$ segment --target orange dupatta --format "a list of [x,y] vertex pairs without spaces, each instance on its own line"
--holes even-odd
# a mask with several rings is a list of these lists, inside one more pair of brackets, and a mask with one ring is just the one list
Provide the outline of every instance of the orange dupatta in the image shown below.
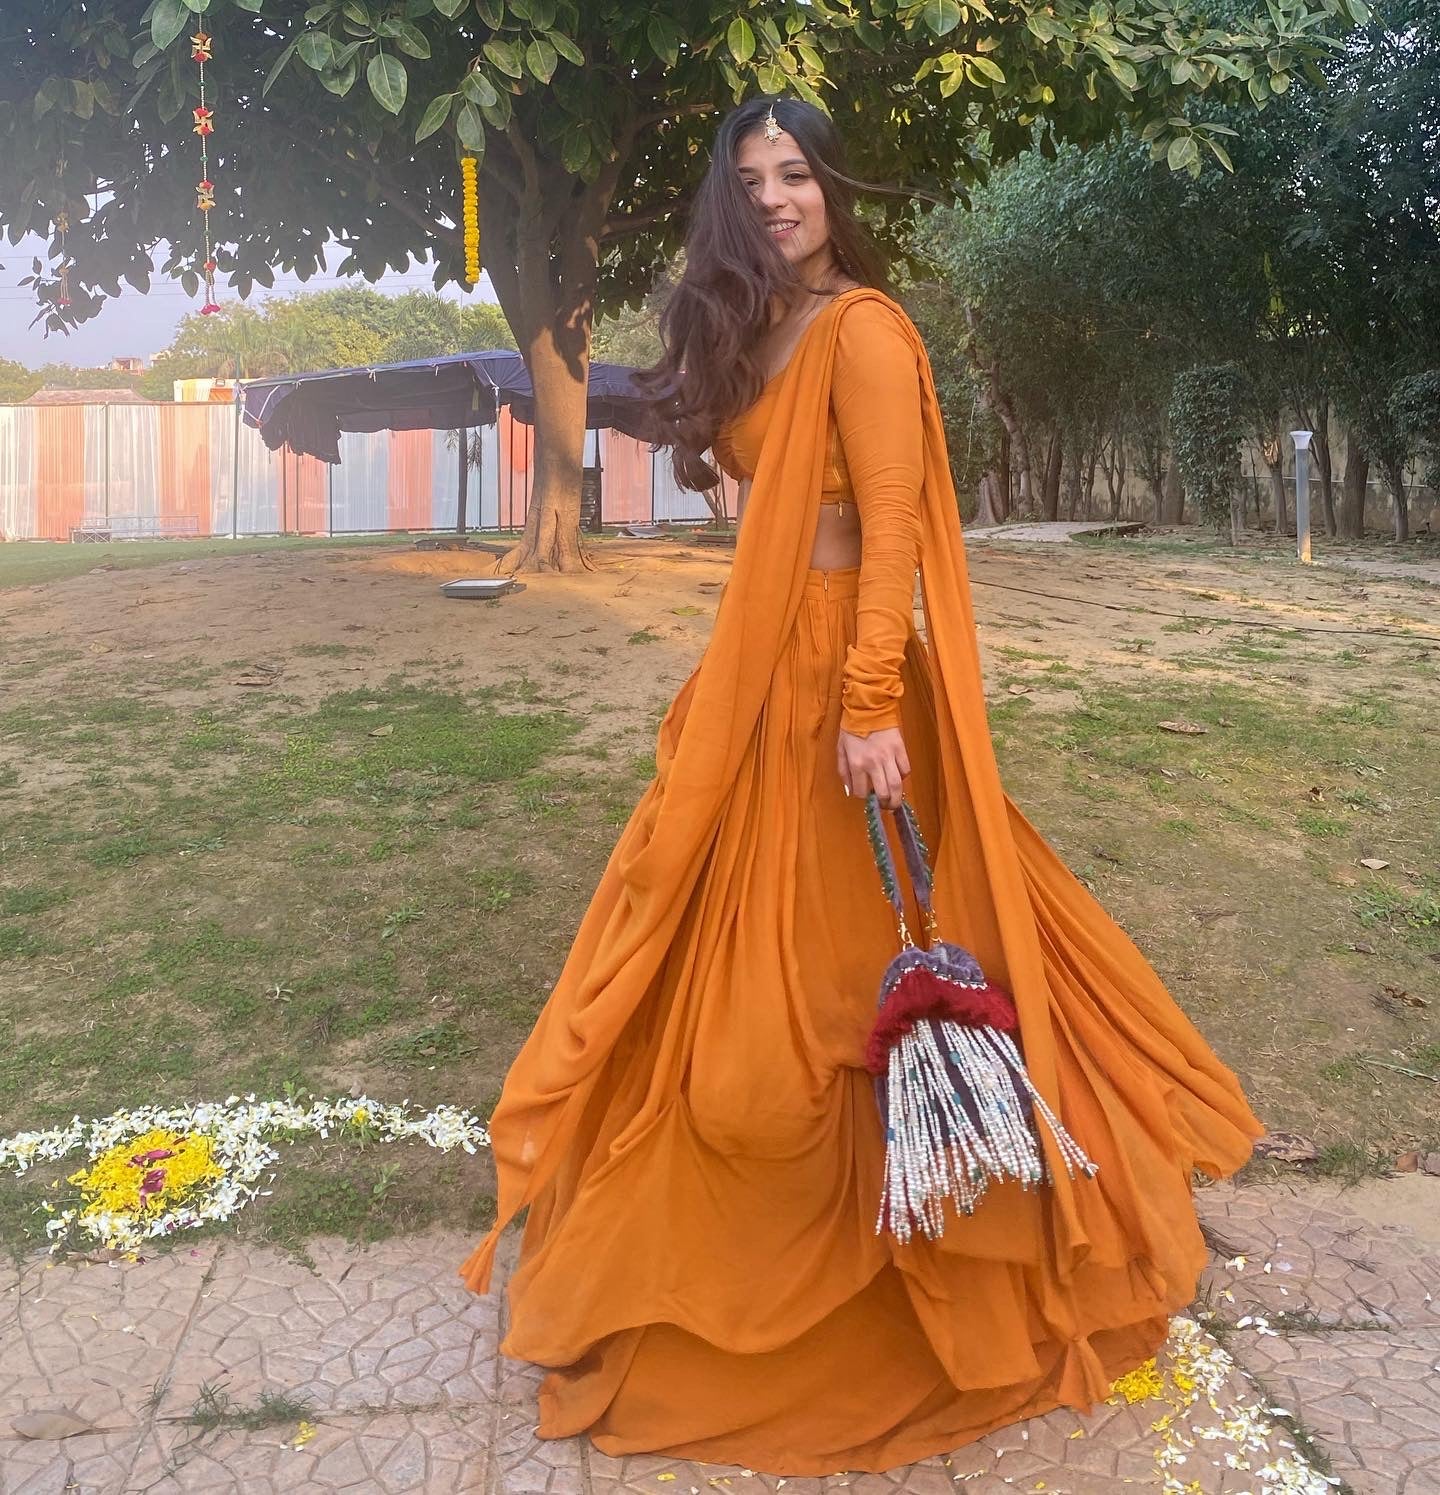
[[[765,702],[772,674],[799,610],[817,520],[837,332],[847,307],[873,300],[891,308],[913,346],[921,375],[924,435],[921,574],[940,748],[942,821],[935,853],[935,900],[942,933],[974,951],[988,975],[1011,990],[1019,1012],[1022,1044],[1034,1085],[1087,1150],[1089,1130],[1114,1126],[1097,1085],[1086,1084],[1106,1040],[1084,1000],[1062,1011],[1064,999],[1085,994],[1056,975],[1063,954],[1106,990],[1130,1039],[1160,1068],[1182,1075],[1196,1102],[1177,1099],[1172,1125],[1190,1155],[1177,1161],[1219,1174],[1240,1166],[1258,1129],[1241,1094],[1130,941],[1062,865],[1003,793],[990,740],[957,500],[948,466],[942,420],[923,343],[907,316],[877,290],[843,293],[807,330],[780,379],[775,409],[753,482],[731,577],[693,689],[685,727],[612,852],[608,893],[592,902],[551,996],[513,1066],[490,1125],[498,1182],[497,1223],[460,1269],[468,1287],[487,1292],[500,1231],[540,1195],[561,1167],[609,1056],[656,986],[667,952],[703,871],[721,814]],[[1010,1197],[1008,1207],[952,1220],[946,1244],[974,1256],[1005,1259],[1022,1238],[1045,1242],[1055,1281],[1066,1282],[1097,1232],[1112,1239],[1116,1224],[1087,1181],[1069,1179],[1047,1135],[1053,1185]],[[616,1153],[657,1119],[649,1100],[611,1146]],[[1061,1084],[1060,1044],[1069,1050],[1068,1083]],[[1043,902],[1050,934],[1043,941],[1036,912]],[[1063,929],[1066,952],[1052,947]]]

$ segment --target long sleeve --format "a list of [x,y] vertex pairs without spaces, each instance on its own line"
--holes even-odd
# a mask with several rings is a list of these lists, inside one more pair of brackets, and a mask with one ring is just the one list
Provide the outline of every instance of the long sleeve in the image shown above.
[[857,640],[850,650],[844,672],[842,728],[861,735],[900,724],[900,670],[912,621],[915,574],[921,546],[920,495],[923,478],[923,430],[920,379],[914,348],[891,307],[866,300],[845,311],[838,329],[831,404],[861,521],[862,556],[857,617]]

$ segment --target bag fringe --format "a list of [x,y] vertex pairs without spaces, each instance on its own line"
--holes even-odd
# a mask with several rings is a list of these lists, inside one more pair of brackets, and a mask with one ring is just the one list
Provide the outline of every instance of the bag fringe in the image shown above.
[[886,1073],[875,1081],[886,1123],[886,1162],[876,1234],[888,1227],[900,1243],[909,1242],[916,1229],[933,1241],[944,1233],[944,1199],[951,1198],[960,1213],[971,1214],[991,1182],[1018,1181],[1024,1189],[1048,1181],[1051,1176],[1035,1117],[1048,1129],[1068,1174],[1093,1176],[1097,1169],[1033,1086],[1013,1037],[992,1027],[965,1026],[946,1019],[927,1019],[917,1023],[893,1045]]

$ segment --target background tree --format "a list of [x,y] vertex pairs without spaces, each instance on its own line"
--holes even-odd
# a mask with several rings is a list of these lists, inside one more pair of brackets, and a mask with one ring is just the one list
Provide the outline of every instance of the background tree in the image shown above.
[[639,302],[674,249],[718,111],[756,88],[830,102],[865,177],[945,189],[979,182],[990,160],[1144,127],[1174,168],[1195,171],[1219,138],[1185,114],[1193,94],[1265,100],[1364,10],[1361,0],[1276,0],[1221,28],[1199,11],[1145,0],[1114,9],[1077,0],[1023,0],[997,13],[981,0],[770,0],[716,8],[709,0],[585,0],[318,0],[307,8],[265,0],[95,0],[82,7],[45,0],[14,0],[0,16],[7,65],[0,119],[9,147],[0,163],[0,221],[9,233],[51,232],[57,213],[69,213],[72,304],[61,313],[51,280],[40,283],[56,324],[92,315],[123,279],[144,291],[160,239],[178,244],[163,270],[195,277],[193,176],[178,158],[196,82],[183,37],[200,22],[214,35],[215,176],[224,206],[213,215],[223,269],[241,295],[280,268],[313,272],[328,240],[344,246],[339,271],[374,277],[430,255],[440,281],[462,275],[457,154],[481,156],[482,257],[534,380],[537,404],[536,480],[524,540],[508,560],[510,567],[578,565],[579,478],[591,327],[597,306]]
[[183,319],[170,346],[158,354],[142,380],[142,390],[150,399],[169,399],[173,380],[198,377],[259,377],[419,359],[466,351],[513,349],[515,344],[499,308],[489,303],[464,304],[418,289],[393,298],[366,287],[352,287],[274,298],[257,307],[236,302],[224,304],[220,312],[207,316],[196,313]]

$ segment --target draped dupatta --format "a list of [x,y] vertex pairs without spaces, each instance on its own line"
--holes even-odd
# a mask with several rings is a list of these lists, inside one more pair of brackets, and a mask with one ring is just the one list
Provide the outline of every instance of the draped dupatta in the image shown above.
[[[1037,915],[1036,868],[1043,860],[1050,921],[1074,929],[1077,949],[1095,929],[1095,960],[1110,990],[1123,988],[1126,1004],[1161,1021],[1164,1066],[1180,1072],[1226,1120],[1206,1159],[1200,1126],[1179,1129],[1193,1156],[1179,1159],[1227,1170],[1243,1159],[1254,1124],[1242,1099],[1134,947],[1051,855],[1002,791],[989,734],[957,500],[948,465],[941,416],[923,343],[901,310],[879,292],[861,288],[841,295],[808,328],[783,374],[740,534],[733,569],[701,667],[692,682],[686,722],[624,832],[550,999],[509,1075],[490,1127],[498,1180],[497,1221],[461,1270],[472,1290],[487,1291],[499,1232],[560,1172],[611,1056],[657,990],[669,948],[699,883],[740,765],[764,708],[774,669],[800,609],[815,530],[827,448],[831,386],[839,327],[849,308],[868,300],[889,308],[913,348],[920,377],[924,434],[921,577],[939,749],[941,822],[935,844],[935,906],[945,935],[974,951],[989,975],[1015,995],[1026,1062],[1038,1090],[1085,1147],[1087,1119],[1101,1122],[1093,1087],[1061,1076],[1086,1072],[1083,1060],[1060,1064],[1060,1044],[1078,1045],[1062,1012]],[[1002,1260],[1016,1238],[1044,1243],[1054,1281],[1063,1284],[1088,1251],[1092,1224],[1104,1230],[1088,1180],[1070,1178],[1052,1151],[1053,1185],[1012,1200],[992,1221],[983,1202],[975,1216],[957,1221],[946,1248]],[[615,1152],[653,1123],[664,1095],[659,1088],[610,1145]]]

